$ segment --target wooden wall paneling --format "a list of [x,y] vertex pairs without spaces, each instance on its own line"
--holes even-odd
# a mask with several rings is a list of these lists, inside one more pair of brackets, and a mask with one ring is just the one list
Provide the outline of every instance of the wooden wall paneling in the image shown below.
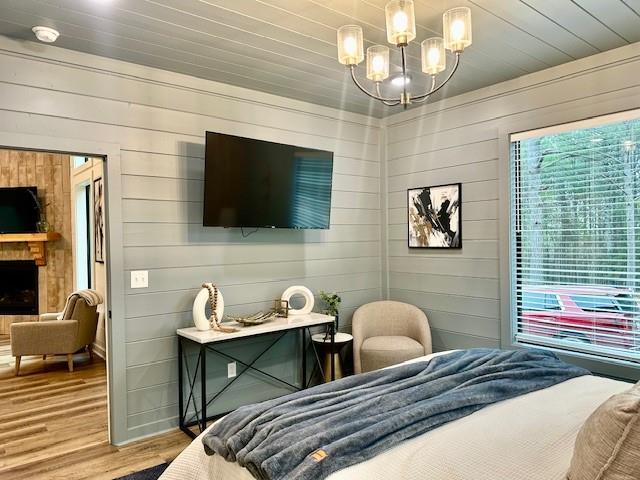
[[453,332],[445,329],[433,328],[431,330],[433,348],[435,352],[457,349],[482,348],[499,348],[500,343],[497,339],[463,333]]
[[[640,78],[628,73],[640,67],[640,43],[455,97],[429,104],[421,108],[393,115],[386,119],[389,151],[388,195],[389,269],[390,298],[418,304],[433,321],[433,343],[436,350],[500,345],[501,303],[503,297],[500,266],[509,260],[500,255],[499,225],[508,220],[500,216],[507,198],[500,198],[499,132],[526,120],[536,119],[544,124],[546,117],[552,124],[561,112],[571,112],[575,120],[592,116],[596,111],[609,112],[640,107]],[[462,181],[463,249],[455,251],[409,250],[407,246],[406,188],[439,184]]]
[[[391,177],[421,171],[426,171],[438,169],[445,167],[475,163],[498,158],[498,149],[497,143],[493,137],[487,140],[473,143],[473,145],[458,145],[438,150],[407,156],[403,156],[393,159],[389,159],[388,170],[388,175]],[[464,149],[473,151],[473,155],[465,154]]]
[[125,260],[128,267],[135,270],[153,267],[156,268],[187,267],[230,264],[236,266],[261,262],[266,258],[273,262],[290,262],[303,258],[308,261],[338,258],[348,258],[371,257],[378,255],[379,242],[375,241],[367,242],[345,242],[283,244],[266,244],[262,242],[254,244],[245,244],[238,242],[177,246],[153,246],[129,247],[125,248]]
[[[273,103],[281,100],[278,96],[258,95],[260,100],[252,104],[246,101],[246,90],[230,85],[217,84],[212,90],[212,83],[195,77],[178,75],[156,69],[153,80],[148,78],[148,69],[137,65],[119,66],[118,71],[126,75],[112,77],[109,83],[103,83],[104,69],[113,68],[114,62],[93,56],[91,68],[79,70],[75,65],[86,61],[87,56],[81,55],[73,61],[67,52],[66,56],[67,62],[44,63],[40,61],[43,57],[37,55],[19,58],[7,57],[3,60],[4,69],[0,73],[0,81],[11,81],[18,84],[69,92],[79,95],[109,99],[126,103],[140,103],[141,97],[145,100],[144,104],[159,110],[172,110],[204,115],[213,120],[221,119],[220,125],[229,125],[223,120],[234,122],[241,127],[249,116],[257,125],[286,125],[290,131],[308,132],[314,129],[329,137],[338,137],[359,141],[375,135],[375,131],[369,131],[368,125],[379,126],[380,121],[367,116],[343,112],[340,122],[335,122],[335,110],[308,103],[285,101],[285,108],[273,108]],[[175,88],[176,83],[180,85],[180,89]]]
[[[73,258],[70,241],[71,233],[70,202],[64,186],[68,192],[69,179],[64,177],[69,174],[69,169],[64,167],[70,161],[67,155],[19,150],[0,149],[0,186],[37,186],[41,203],[45,209],[46,217],[51,229],[64,235],[61,240],[47,244],[47,265],[38,268],[39,288],[39,313],[56,312],[62,310],[66,297],[73,286],[69,279],[72,274],[72,264],[66,260]],[[32,258],[25,244],[9,244],[3,243],[0,247],[0,259],[31,260]],[[9,324],[16,321],[36,321],[38,316],[1,316],[0,321],[0,333],[9,334]]]
[[[16,43],[0,38],[0,44],[13,53],[0,53],[12,75],[0,71],[0,102],[4,102],[0,120],[12,131],[61,138],[81,138],[87,141],[118,143],[121,149],[123,213],[124,273],[140,268],[149,270],[149,291],[125,290],[126,332],[122,332],[125,344],[127,408],[113,413],[126,423],[125,440],[160,431],[177,425],[175,379],[175,370],[175,329],[191,324],[190,307],[202,281],[215,279],[223,285],[229,313],[250,313],[266,307],[290,285],[303,284],[314,290],[338,290],[345,300],[344,325],[348,328],[352,311],[358,303],[381,298],[380,225],[380,122],[367,116],[348,113],[110,60],[87,56],[75,57],[77,53],[53,48],[45,61]],[[205,228],[201,225],[204,130],[214,131],[334,151],[335,186],[332,198],[332,228],[324,231],[263,230],[243,239],[238,229]],[[290,354],[279,360],[286,369],[293,365]],[[47,71],[46,83],[32,73]]]
[[[202,224],[202,203],[193,201],[154,200],[126,199],[123,202],[123,221],[127,223],[153,222],[162,223],[179,223]],[[380,210],[375,204],[372,208],[332,208],[331,213],[331,224],[354,225],[374,225],[379,223]]]
[[[203,278],[210,279],[222,285],[239,285],[245,283],[267,282],[299,278],[306,278],[336,275],[345,275],[352,272],[374,272],[380,269],[380,259],[377,255],[370,257],[342,258],[317,260],[298,260],[290,262],[278,262],[264,261],[260,263],[235,265],[230,264],[169,268],[162,268],[154,269],[154,275],[144,293],[162,292],[174,289],[178,286],[182,289],[198,288],[202,283]],[[127,288],[127,292],[133,294],[140,293],[140,290]]]
[[[324,290],[335,290],[341,292],[353,290],[379,288],[380,284],[377,272],[360,272],[317,277],[302,277],[283,280],[275,280],[271,282],[247,283],[236,285],[222,285],[226,308],[228,302],[228,307],[247,305],[248,313],[255,310],[254,304],[263,305],[270,302],[290,286],[302,283],[313,291]],[[177,312],[185,312],[191,310],[194,299],[201,287],[189,289],[126,295],[126,302],[127,318],[141,316],[158,315]]]
[[[159,137],[166,132],[178,135],[190,136],[195,143],[195,139],[202,141],[203,133],[206,129],[242,136],[249,136],[266,140],[277,138],[280,142],[306,146],[313,148],[333,150],[337,155],[378,161],[377,142],[379,137],[369,134],[356,140],[341,138],[341,134],[335,132],[335,126],[323,125],[314,132],[309,127],[303,131],[298,127],[284,128],[211,118],[182,111],[164,110],[134,103],[130,105],[105,99],[82,96],[30,87],[5,84],[0,92],[0,99],[7,102],[5,109],[20,105],[42,115],[59,115],[91,123],[95,120],[95,110],[100,109],[103,113],[103,128],[108,130],[124,126],[130,128],[133,136],[129,136],[129,141],[142,140],[146,137],[135,137],[135,129],[149,128],[149,118],[153,116],[153,129]],[[132,148],[132,144],[123,141],[124,148]],[[165,135],[163,143],[173,142]],[[149,152],[158,151],[148,147]],[[45,97],[49,102],[44,102]]]
[[[465,239],[465,252],[467,258],[484,259],[498,259],[498,240],[481,240]],[[419,255],[419,252],[415,253],[407,252],[406,241],[399,239],[389,240],[389,257],[404,257],[408,256]],[[435,253],[429,257],[436,257],[447,258],[451,256],[448,252],[443,252],[439,254]]]
[[10,163],[9,167],[10,169],[9,186],[12,187],[19,186],[19,174],[20,156],[21,152],[14,151],[10,153]]
[[0,185],[8,185],[9,179],[9,150],[0,149]]

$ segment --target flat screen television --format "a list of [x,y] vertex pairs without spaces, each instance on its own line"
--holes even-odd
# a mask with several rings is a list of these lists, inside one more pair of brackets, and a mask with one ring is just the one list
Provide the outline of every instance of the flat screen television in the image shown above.
[[37,187],[11,187],[7,188],[0,188],[0,233],[32,233],[37,231],[37,224],[39,220],[39,208],[37,200]]
[[246,138],[207,131],[206,140],[203,226],[308,229],[328,229],[330,225],[333,161],[333,153],[325,151]]

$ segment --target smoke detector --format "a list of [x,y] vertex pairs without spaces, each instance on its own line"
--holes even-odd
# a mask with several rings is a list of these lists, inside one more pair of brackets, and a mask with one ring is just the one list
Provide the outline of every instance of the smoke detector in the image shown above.
[[56,41],[60,34],[58,31],[52,28],[43,26],[33,26],[32,30],[39,41],[46,43],[52,43]]

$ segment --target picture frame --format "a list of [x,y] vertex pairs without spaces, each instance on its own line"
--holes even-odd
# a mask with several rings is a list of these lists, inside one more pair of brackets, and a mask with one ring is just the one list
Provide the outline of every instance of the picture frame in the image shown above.
[[104,195],[103,180],[101,176],[93,180],[93,206],[94,230],[93,234],[94,240],[94,261],[98,263],[105,263],[104,256],[105,239],[104,216],[104,207],[103,203]]
[[407,190],[407,240],[409,248],[430,249],[462,249],[462,183],[457,183],[412,188]]

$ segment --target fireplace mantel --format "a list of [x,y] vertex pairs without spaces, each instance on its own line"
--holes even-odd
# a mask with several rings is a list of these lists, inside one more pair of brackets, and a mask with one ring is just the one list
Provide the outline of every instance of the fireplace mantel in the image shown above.
[[13,243],[26,242],[37,266],[45,266],[47,262],[46,257],[46,248],[47,242],[59,240],[62,237],[60,233],[54,232],[48,232],[44,233],[26,233],[0,234],[0,243]]

